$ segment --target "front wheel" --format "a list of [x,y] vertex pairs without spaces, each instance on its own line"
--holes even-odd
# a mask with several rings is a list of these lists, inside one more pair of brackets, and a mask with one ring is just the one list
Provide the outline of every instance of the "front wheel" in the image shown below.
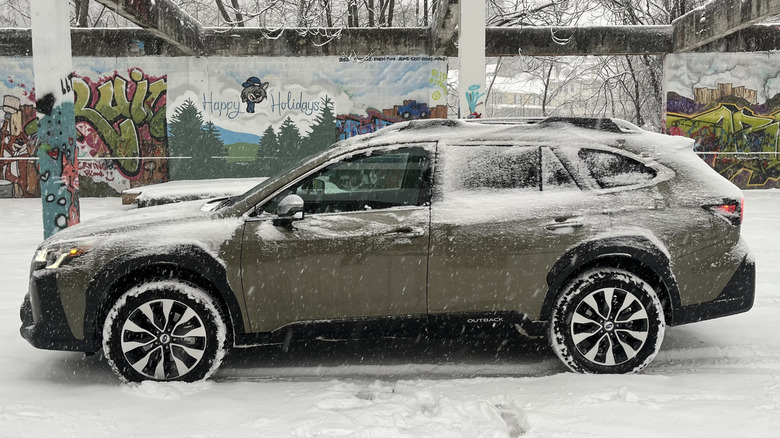
[[587,373],[619,373],[638,372],[650,363],[659,351],[664,334],[665,322],[662,306],[653,288],[643,280],[630,272],[618,269],[598,269],[583,273],[572,281],[557,298],[551,319],[549,337],[551,346],[558,356],[572,371]]
[[146,380],[191,382],[206,379],[217,369],[225,353],[226,327],[218,308],[211,297],[203,291],[188,284],[175,281],[155,281],[133,288],[120,297],[109,312],[103,328],[103,351],[114,371],[124,380],[134,382]]

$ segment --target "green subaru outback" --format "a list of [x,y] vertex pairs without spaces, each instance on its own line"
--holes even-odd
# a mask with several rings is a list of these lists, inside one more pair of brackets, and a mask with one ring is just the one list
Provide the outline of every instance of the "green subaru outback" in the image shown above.
[[547,119],[518,121],[425,120],[401,123],[341,143],[280,172],[239,197],[150,207],[68,228],[42,243],[33,259],[28,293],[21,308],[22,334],[36,348],[103,353],[119,376],[126,380],[203,380],[216,370],[228,348],[262,345],[321,336],[347,338],[510,330],[530,337],[547,336],[554,351],[571,370],[592,373],[624,373],[642,370],[659,351],[666,327],[744,312],[752,307],[755,285],[754,257],[740,236],[743,194],[695,155],[692,140],[650,133],[617,119]]

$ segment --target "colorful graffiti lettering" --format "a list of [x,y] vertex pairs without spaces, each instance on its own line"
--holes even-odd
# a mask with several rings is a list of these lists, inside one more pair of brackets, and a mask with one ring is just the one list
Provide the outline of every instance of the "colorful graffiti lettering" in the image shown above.
[[436,69],[432,69],[431,75],[429,81],[429,86],[437,89],[432,95],[432,100],[439,100],[442,96],[446,96],[447,92],[447,71],[440,71]]
[[158,77],[150,77],[138,68],[128,70],[129,80],[116,72],[111,76],[94,81],[86,77],[74,77],[76,128],[78,133],[79,149],[89,157],[113,159],[122,177],[132,181],[150,179],[144,172],[148,169],[144,162],[149,157],[167,157],[166,109],[167,81],[166,76]]
[[51,113],[45,114],[38,122],[40,135],[42,143],[39,147],[37,153],[40,172],[40,187],[44,213],[44,236],[48,237],[60,230],[79,223],[79,186],[77,156],[75,139],[71,137],[64,137],[68,132],[67,124],[74,120],[74,108],[71,102],[59,102],[51,108]]
[[484,105],[484,102],[480,102],[480,99],[486,94],[479,91],[483,86],[477,85],[471,85],[468,92],[466,92],[466,97],[468,102],[469,108],[469,114],[467,118],[481,118],[481,113],[476,112],[479,105]]
[[0,125],[0,197],[38,197],[40,193],[38,185],[38,175],[34,159],[38,145],[37,140],[37,123],[35,107],[28,104],[22,104],[19,97],[7,94],[3,99],[3,104],[2,108],[4,115]]
[[714,108],[690,115],[668,112],[666,120],[666,129],[669,134],[686,136],[696,140],[695,149],[705,161],[725,177],[743,188],[759,188],[777,187],[780,176],[780,118],[780,111],[776,111],[769,115],[758,114],[750,108],[722,102]]
[[383,127],[407,120],[427,118],[446,118],[447,114],[447,107],[444,105],[438,105],[433,107],[429,107],[424,103],[420,103],[414,100],[404,100],[402,105],[395,105],[391,108],[382,110],[371,108],[366,109],[366,116],[351,114],[337,116],[336,122],[340,140],[362,134],[371,133]]
[[363,134],[371,133],[383,127],[389,126],[402,120],[398,118],[385,115],[382,111],[371,108],[366,110],[368,116],[361,116],[352,114],[346,115],[338,115],[336,119],[337,128],[339,135],[338,139],[341,140]]

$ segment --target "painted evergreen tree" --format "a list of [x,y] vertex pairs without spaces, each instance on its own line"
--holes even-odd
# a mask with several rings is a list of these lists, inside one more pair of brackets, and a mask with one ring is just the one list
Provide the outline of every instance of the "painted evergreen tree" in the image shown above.
[[260,140],[256,160],[264,160],[270,157],[275,157],[278,155],[280,146],[278,138],[272,126],[269,126],[264,132],[262,137]]
[[194,103],[188,99],[180,106],[175,109],[169,125],[169,149],[171,157],[190,157],[171,160],[169,166],[172,180],[214,178],[227,176],[227,163],[223,158],[211,158],[228,156],[228,151],[222,140],[217,127],[210,121],[204,125],[202,115]]
[[338,135],[336,125],[336,117],[334,113],[333,102],[328,95],[321,101],[323,102],[321,113],[315,119],[312,129],[307,138],[304,153],[308,155],[323,151],[337,141]]
[[302,137],[298,128],[289,116],[287,117],[279,128],[278,143],[279,141],[279,157],[284,161],[288,162],[292,160],[296,160],[301,157]]
[[272,126],[269,126],[264,132],[259,142],[259,146],[255,160],[254,168],[258,175],[265,175],[270,174],[271,169],[274,169],[279,162],[278,158],[280,146],[278,138]]
[[[174,109],[174,113],[168,126],[168,134],[169,156],[174,157],[191,157],[195,156],[203,135],[202,131],[203,119],[201,113],[192,101],[188,99],[180,106]],[[192,179],[194,167],[189,159],[184,158],[171,160],[169,166],[172,180]]]
[[223,158],[217,157],[227,157],[229,153],[215,125],[210,121],[203,126],[200,146],[193,152],[193,165],[201,171],[197,173],[203,178],[215,178],[227,176],[227,161]]

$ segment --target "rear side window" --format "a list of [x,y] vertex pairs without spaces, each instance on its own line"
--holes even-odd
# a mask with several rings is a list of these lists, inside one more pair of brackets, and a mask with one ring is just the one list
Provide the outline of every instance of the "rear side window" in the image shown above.
[[646,183],[653,179],[656,175],[656,171],[633,159],[622,155],[606,151],[587,149],[581,149],[578,153],[580,159],[592,177],[601,188],[610,188],[634,185]]
[[496,146],[456,146],[450,148],[447,161],[447,178],[453,189],[479,190],[484,189],[505,189],[540,190],[540,160],[539,147]]

